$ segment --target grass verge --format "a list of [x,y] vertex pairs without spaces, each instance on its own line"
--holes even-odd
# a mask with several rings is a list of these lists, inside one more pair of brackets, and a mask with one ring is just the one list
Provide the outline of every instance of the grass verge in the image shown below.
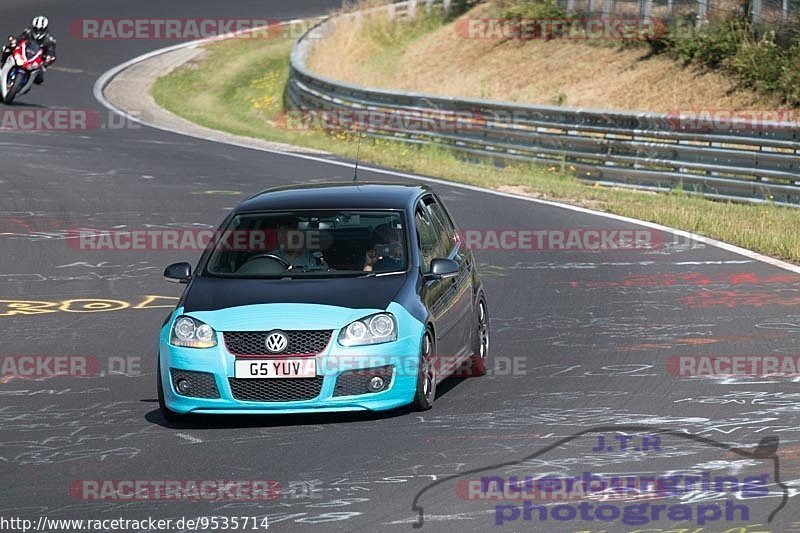
[[[525,165],[497,168],[493,165],[463,161],[450,152],[426,147],[415,148],[401,143],[382,140],[363,140],[360,156],[363,162],[490,188],[521,193],[540,198],[550,199],[654,222],[690,231],[800,264],[800,211],[769,205],[745,205],[710,201],[680,193],[656,194],[596,186],[578,180],[569,167]],[[352,159],[357,146],[347,134],[281,128],[284,86],[288,77],[291,41],[287,39],[232,39],[208,45],[206,54],[201,60],[184,66],[156,81],[152,93],[158,104],[182,117],[208,127],[236,134],[324,150]]]

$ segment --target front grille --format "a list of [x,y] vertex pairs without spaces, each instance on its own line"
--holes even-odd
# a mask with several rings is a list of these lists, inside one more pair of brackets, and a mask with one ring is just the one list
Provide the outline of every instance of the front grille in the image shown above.
[[[189,371],[174,369],[170,369],[173,387],[177,394],[188,397],[214,399],[220,398],[214,375],[210,373]],[[189,385],[189,390],[184,393],[178,391],[177,382],[182,379],[188,381]]]
[[262,379],[245,379],[229,378],[229,382],[234,398],[241,401],[276,402],[310,400],[319,396],[322,388],[324,376],[319,376],[312,378]]
[[330,341],[332,330],[300,330],[296,331],[284,331],[288,338],[288,344],[285,350],[277,354],[266,351],[266,338],[271,331],[257,332],[224,332],[223,336],[225,344],[229,352],[235,355],[271,355],[290,354],[315,355],[323,351]]
[[386,384],[383,390],[388,389],[391,384],[393,373],[393,366],[386,366],[382,367],[372,368],[351,371],[343,373],[338,377],[333,396],[343,396],[367,394],[374,393],[368,389],[367,384],[372,377],[379,376],[385,380]]

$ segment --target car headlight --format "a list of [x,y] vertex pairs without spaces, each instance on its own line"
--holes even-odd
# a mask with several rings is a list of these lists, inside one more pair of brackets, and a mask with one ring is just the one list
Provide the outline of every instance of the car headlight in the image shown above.
[[170,337],[170,344],[177,346],[196,348],[209,348],[217,345],[216,332],[208,325],[196,319],[186,316],[181,316],[174,322]]
[[393,341],[397,339],[397,331],[396,322],[393,316],[388,313],[380,313],[357,320],[351,323],[340,331],[338,340],[341,345],[346,346],[357,346],[383,343]]

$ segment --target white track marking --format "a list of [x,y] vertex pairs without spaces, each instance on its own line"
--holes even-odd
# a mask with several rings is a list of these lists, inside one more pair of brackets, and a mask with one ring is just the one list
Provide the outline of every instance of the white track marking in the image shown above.
[[186,440],[194,444],[203,442],[202,440],[196,437],[182,433],[176,433],[176,437],[177,436]]

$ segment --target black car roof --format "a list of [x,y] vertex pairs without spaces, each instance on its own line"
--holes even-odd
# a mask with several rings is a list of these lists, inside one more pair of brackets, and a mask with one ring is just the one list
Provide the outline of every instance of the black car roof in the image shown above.
[[294,185],[268,189],[244,201],[235,208],[236,213],[273,210],[322,209],[403,209],[412,205],[418,197],[431,190],[427,185],[412,183],[408,184],[365,182],[355,183],[348,182]]

